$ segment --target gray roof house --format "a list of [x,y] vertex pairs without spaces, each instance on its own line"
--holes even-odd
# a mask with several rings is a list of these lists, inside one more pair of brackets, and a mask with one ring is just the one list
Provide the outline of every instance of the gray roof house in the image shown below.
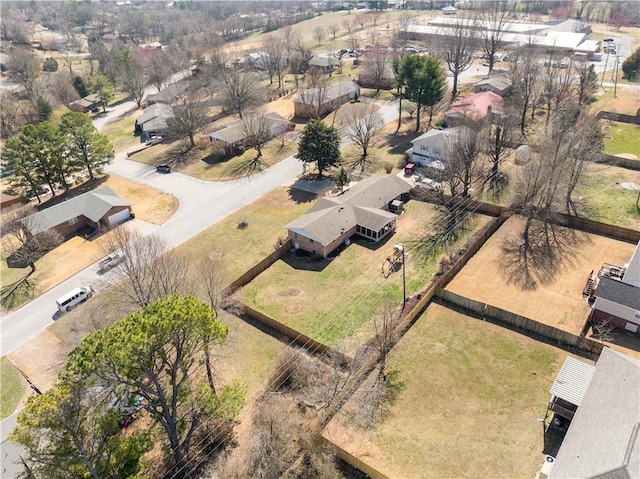
[[569,427],[552,467],[548,474],[548,479],[624,479],[640,479],[640,360],[615,351],[609,348],[604,348],[597,362],[593,376]]
[[150,105],[157,103],[163,103],[168,104],[172,103],[181,97],[184,92],[191,86],[187,80],[181,80],[169,85],[163,90],[157,93],[149,95],[145,98],[146,102]]
[[13,441],[9,440],[9,436],[13,430],[17,425],[17,417],[20,411],[18,411],[1,421],[0,452],[0,476],[4,479],[16,479],[25,473],[24,459],[27,455],[26,448],[22,445]]
[[141,140],[143,141],[154,135],[163,135],[169,130],[168,121],[175,117],[172,106],[161,103],[156,103],[144,109],[143,114],[135,121],[135,129],[137,133],[141,134]]
[[324,197],[317,201],[308,213],[285,226],[288,231],[288,237],[292,240],[294,247],[325,258],[342,244],[347,244],[350,237],[356,234],[373,241],[379,241],[394,232],[397,215],[389,211],[391,204],[401,198],[411,189],[411,185],[395,175],[373,175],[357,183],[344,193],[335,197]]
[[321,69],[325,73],[330,73],[334,70],[340,65],[340,61],[332,57],[326,56],[317,55],[313,55],[308,62],[308,68],[317,68]]
[[474,93],[479,93],[487,91],[490,91],[501,96],[504,96],[508,90],[508,89],[511,84],[510,80],[504,75],[496,75],[484,79],[474,84]]
[[50,229],[55,229],[64,237],[68,237],[79,229],[88,224],[97,228],[114,226],[130,217],[131,203],[121,198],[109,187],[105,186],[59,203],[27,217],[21,220],[29,232],[34,235]]
[[[244,144],[246,136],[245,129],[242,121],[238,121],[228,125],[223,128],[208,135],[211,142],[220,144],[224,147],[227,154],[233,154],[238,147]],[[276,112],[269,112],[264,115],[265,126],[268,130],[270,139],[286,131],[290,122]]]
[[341,105],[357,98],[360,94],[360,86],[356,83],[352,81],[346,81],[324,88],[312,88],[300,92],[294,100],[294,111],[296,116],[303,118],[309,118],[318,117],[331,111]]
[[435,173],[442,172],[448,162],[449,154],[449,149],[458,136],[470,131],[469,127],[463,126],[448,128],[442,130],[436,129],[430,130],[411,141],[413,147],[406,151],[409,158],[409,162],[425,167],[430,168]]
[[614,326],[622,328],[633,333],[640,334],[640,243],[639,241],[629,262],[622,267],[613,267],[617,271],[622,271],[623,273],[610,274],[611,268],[602,268],[597,278],[592,298],[594,300],[590,318],[593,326],[601,322],[609,322]]

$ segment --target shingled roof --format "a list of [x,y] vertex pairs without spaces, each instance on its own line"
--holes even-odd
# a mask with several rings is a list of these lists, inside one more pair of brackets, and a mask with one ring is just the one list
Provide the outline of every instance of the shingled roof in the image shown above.
[[62,202],[27,217],[22,220],[24,224],[29,230],[34,235],[59,225],[79,216],[84,216],[90,220],[97,223],[111,208],[118,206],[131,206],[131,203],[121,198],[112,190],[108,186],[104,186],[92,191],[78,196]]

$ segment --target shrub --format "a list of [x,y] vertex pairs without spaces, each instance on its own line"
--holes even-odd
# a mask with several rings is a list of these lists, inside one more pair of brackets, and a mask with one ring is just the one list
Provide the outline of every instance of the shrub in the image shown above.
[[50,57],[44,60],[42,67],[42,70],[46,72],[56,72],[58,69],[58,63],[54,58]]

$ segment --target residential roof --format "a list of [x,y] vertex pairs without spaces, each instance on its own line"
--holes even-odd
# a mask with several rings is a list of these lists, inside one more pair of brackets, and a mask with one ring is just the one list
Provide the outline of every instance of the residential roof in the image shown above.
[[489,90],[484,92],[476,93],[460,99],[453,103],[450,108],[446,111],[444,115],[449,117],[458,118],[465,117],[474,120],[479,120],[487,116],[490,110],[495,111],[502,107],[504,99],[499,95]]
[[458,127],[447,128],[443,130],[433,129],[419,136],[410,142],[414,145],[419,145],[428,146],[432,148],[440,150],[444,153],[446,152],[450,142],[458,135],[470,129],[465,126],[460,126]]
[[550,391],[551,395],[564,400],[576,406],[580,406],[593,377],[595,370],[595,366],[573,358],[568,355]]
[[97,94],[92,94],[80,99],[75,101],[70,104],[72,105],[76,105],[80,106],[84,108],[88,108],[92,106],[101,101],[99,95]]
[[640,243],[639,241],[628,264],[624,275],[623,276],[622,281],[630,285],[640,288]]
[[143,110],[143,114],[136,120],[136,125],[140,126],[158,117],[163,118],[170,118],[174,116],[173,109],[171,106],[161,103],[156,103],[148,107]]
[[548,476],[549,479],[563,479],[568,478],[579,479],[596,478],[607,479],[640,478],[640,413],[640,360],[625,355],[608,348],[604,348],[596,364],[595,372],[581,404],[578,408],[557,455],[552,469]]
[[10,434],[17,425],[17,417],[20,411],[18,411],[1,421],[0,459],[0,476],[4,479],[17,479],[24,471],[24,467],[21,459],[26,456],[26,448],[17,442],[11,441],[8,438]]
[[313,55],[308,62],[309,67],[316,66],[321,67],[336,66],[340,64],[340,61],[334,58],[330,57],[317,55]]
[[635,310],[640,310],[640,288],[612,278],[604,276],[600,276],[598,284],[594,296],[597,298],[602,298]]
[[[228,144],[234,144],[241,141],[246,137],[242,121],[238,121],[225,126],[219,130],[208,135],[212,139],[219,140]],[[288,123],[288,120],[287,120],[276,112],[270,112],[265,115],[265,121],[267,124],[267,128],[270,129],[277,123]]]
[[502,75],[498,75],[496,76],[492,76],[488,78],[479,81],[473,86],[481,86],[488,85],[500,91],[506,90],[511,84],[510,80],[506,76]]
[[353,93],[361,91],[359,85],[352,81],[346,81],[328,87],[320,95],[320,89],[314,88],[305,90],[296,97],[296,102],[308,105],[317,105],[320,100],[324,102],[323,104]]
[[323,197],[315,203],[308,213],[288,224],[285,228],[318,242],[324,246],[329,244],[346,231],[358,225],[374,230],[379,230],[398,216],[382,209],[391,200],[410,190],[411,186],[405,181],[394,175],[374,175],[359,182],[341,195],[334,197]]
[[67,200],[57,204],[25,218],[22,221],[32,234],[36,234],[54,227],[79,216],[84,216],[94,222],[98,222],[112,207],[119,206],[131,206],[131,203],[121,198],[112,190],[108,186],[104,186],[97,189]]
[[189,82],[185,80],[173,83],[169,85],[163,90],[157,93],[147,96],[146,99],[148,102],[159,103],[171,103],[182,93],[189,87]]

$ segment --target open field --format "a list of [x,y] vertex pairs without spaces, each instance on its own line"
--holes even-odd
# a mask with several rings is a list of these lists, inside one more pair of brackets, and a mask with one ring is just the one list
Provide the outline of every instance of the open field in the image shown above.
[[623,155],[630,157],[629,155],[634,155],[630,158],[640,159],[640,126],[631,124],[605,121],[603,130],[605,134],[604,147],[604,152],[611,155]]
[[590,272],[599,269],[603,263],[622,264],[628,262],[634,249],[634,245],[595,235],[559,227],[562,251],[554,250],[555,258],[537,258],[543,265],[530,264],[535,287],[527,290],[521,281],[522,268],[513,253],[504,253],[505,240],[519,242],[523,219],[515,216],[507,221],[456,276],[446,288],[450,291],[512,312],[575,334],[579,333],[585,323],[590,308],[582,296],[582,290]]
[[15,367],[8,358],[2,357],[0,360],[0,420],[5,418],[13,413],[27,390],[26,382]]
[[594,114],[601,110],[632,115],[636,114],[640,97],[639,86],[635,88],[621,87],[618,88],[614,98],[614,88],[608,86],[600,90],[596,95],[596,101],[588,107]]
[[[398,219],[396,234],[378,245],[356,238],[334,259],[315,260],[296,257],[293,251],[260,275],[238,293],[239,299],[248,305],[324,343],[350,350],[353,343],[360,342],[372,333],[374,326],[371,319],[381,314],[386,305],[395,307],[402,303],[402,272],[399,266],[385,279],[382,274],[382,267],[395,242],[409,242],[431,231],[431,226],[436,216],[436,209],[432,205],[411,200],[406,206],[406,212]],[[411,296],[423,287],[437,270],[440,251],[423,261],[416,261],[416,253],[408,246],[409,258],[406,265],[406,280],[407,296]],[[476,217],[473,226],[477,229],[486,223],[487,217]]]
[[323,434],[358,458],[390,477],[417,479],[452,477],[461,478],[517,478],[534,477],[542,462],[543,439],[540,423],[535,419],[543,417],[549,397],[548,392],[566,356],[564,352],[497,326],[462,315],[433,303],[392,350],[388,359],[388,372],[393,372],[396,385],[392,402],[386,405],[378,424],[366,429],[357,427],[348,413],[357,411],[366,387],[366,383]]
[[[109,233],[88,240],[78,236],[73,237],[39,259],[36,263],[36,271],[30,278],[33,287],[28,296],[20,297],[11,307],[12,309],[56,285],[96,261],[104,255],[102,247]],[[108,176],[98,179],[99,186],[109,186],[120,196],[132,203],[137,219],[154,224],[160,224],[167,220],[174,213],[178,206],[173,196],[133,182],[117,176]],[[28,273],[29,268],[8,268],[5,260],[12,250],[6,242],[3,242],[2,259],[0,263],[0,276],[4,285],[13,283]]]

